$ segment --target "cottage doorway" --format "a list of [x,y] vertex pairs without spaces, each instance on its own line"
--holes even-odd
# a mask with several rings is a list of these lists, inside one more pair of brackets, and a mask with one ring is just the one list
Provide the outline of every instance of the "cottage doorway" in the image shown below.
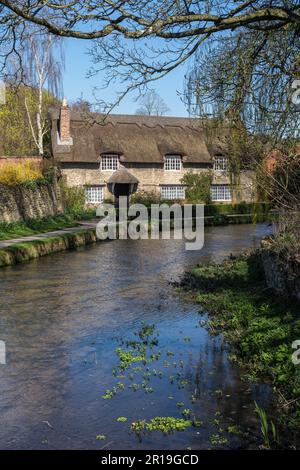
[[122,196],[127,196],[129,202],[129,197],[131,193],[130,188],[131,190],[131,185],[129,184],[123,184],[116,183],[114,186],[114,191],[113,193],[115,201],[116,206],[120,205],[119,204],[119,197]]
[[115,203],[118,207],[119,201],[119,196],[127,196],[128,200],[130,195],[136,191],[139,183],[138,179],[134,176],[124,167],[120,167],[119,169],[115,171],[108,181],[107,185],[108,189],[113,195],[115,199]]

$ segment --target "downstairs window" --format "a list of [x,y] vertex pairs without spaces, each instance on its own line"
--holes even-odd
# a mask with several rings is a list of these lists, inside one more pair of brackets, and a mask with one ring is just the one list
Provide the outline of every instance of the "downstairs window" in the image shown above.
[[211,197],[212,201],[231,201],[232,198],[230,185],[218,185],[216,184],[211,186]]
[[173,200],[185,199],[185,187],[181,185],[164,185],[166,186],[161,186],[160,191],[161,189],[161,198],[164,199],[168,200],[175,199]]
[[85,189],[85,195],[86,203],[89,204],[98,204],[103,202],[104,196],[104,190],[103,186],[87,186]]

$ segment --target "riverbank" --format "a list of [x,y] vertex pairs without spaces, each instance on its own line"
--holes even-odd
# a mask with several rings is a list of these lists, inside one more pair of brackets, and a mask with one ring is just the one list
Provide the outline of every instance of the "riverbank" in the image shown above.
[[222,333],[232,346],[231,359],[240,365],[245,371],[245,377],[252,382],[263,380],[272,385],[277,399],[278,425],[284,433],[287,429],[292,432],[293,445],[299,446],[297,442],[296,430],[300,423],[300,366],[294,365],[292,361],[292,354],[296,351],[292,349],[292,342],[300,338],[299,302],[282,296],[277,296],[267,288],[260,256],[257,252],[253,254],[226,261],[221,264],[198,266],[185,276],[181,286],[191,292],[201,306],[201,313],[206,310],[209,314],[207,326],[212,334]]
[[26,262],[30,260],[45,256],[49,254],[67,250],[72,250],[79,247],[95,243],[98,241],[96,234],[96,228],[75,227],[70,229],[62,230],[58,232],[47,233],[36,237],[36,239],[31,239],[30,241],[26,241],[26,237],[19,243],[15,243],[3,248],[0,248],[0,267],[8,266]]
[[9,223],[5,222],[0,222],[0,241],[29,236],[53,231],[78,226],[80,225],[79,221],[83,219],[88,220],[95,217],[95,210],[86,210],[78,213],[68,213],[60,214],[50,217],[34,219],[28,219],[24,221],[13,222]]

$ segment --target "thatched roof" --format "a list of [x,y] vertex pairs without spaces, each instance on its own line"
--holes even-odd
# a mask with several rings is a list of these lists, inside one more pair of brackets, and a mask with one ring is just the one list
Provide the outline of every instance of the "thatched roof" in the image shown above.
[[181,154],[186,163],[211,163],[212,156],[206,143],[205,133],[199,119],[170,117],[163,117],[128,115],[110,115],[103,124],[101,115],[90,115],[71,112],[71,135],[73,139],[73,145],[58,145],[58,131],[59,109],[51,109],[50,114],[52,121],[52,148],[54,157],[58,160],[64,162],[99,162],[101,154],[117,153],[120,157],[121,162],[148,163],[163,163],[166,154]]
[[108,178],[108,183],[123,184],[138,184],[139,182],[140,181],[125,168],[121,167],[113,173],[109,179]]

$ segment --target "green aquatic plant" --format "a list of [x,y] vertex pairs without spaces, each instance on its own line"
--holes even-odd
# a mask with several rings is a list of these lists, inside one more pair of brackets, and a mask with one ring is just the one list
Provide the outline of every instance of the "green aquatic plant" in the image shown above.
[[120,366],[122,370],[129,368],[129,366],[133,363],[144,361],[146,360],[145,354],[143,354],[135,355],[134,351],[132,350],[127,351],[123,351],[121,347],[117,348],[116,352],[120,360]]
[[117,391],[115,387],[113,387],[112,390],[107,389],[105,394],[101,397],[104,399],[110,399],[114,397],[116,395]]
[[139,421],[132,422],[130,427],[133,432],[140,438],[145,431],[146,425],[146,420],[137,420]]
[[139,389],[139,385],[135,383],[133,383],[129,385],[129,388],[133,390],[133,391],[137,391]]
[[160,431],[165,434],[169,434],[175,431],[183,431],[192,425],[192,421],[180,418],[168,417],[156,417],[152,419],[146,425],[146,429],[149,431]]
[[239,436],[243,434],[239,425],[230,425],[229,427],[228,425],[227,432],[230,434],[234,435]]
[[175,431],[183,431],[189,427],[193,425],[192,421],[180,418],[168,417],[155,417],[148,422],[145,420],[139,420],[131,424],[131,428],[136,434],[140,436],[144,432],[150,432],[159,431],[166,435],[174,432]]
[[187,379],[183,379],[179,381],[178,388],[183,388],[191,382]]
[[119,422],[125,422],[129,419],[123,416],[120,417],[118,417],[117,420]]
[[117,385],[118,389],[123,390],[125,390],[125,384],[121,382],[117,382]]
[[162,353],[158,352],[156,353],[152,353],[149,358],[150,361],[153,362],[158,360],[161,354]]
[[100,434],[96,436],[96,440],[101,440],[99,441],[104,440],[106,439],[106,436],[102,434]]
[[[271,445],[269,435],[269,428],[268,419],[266,411],[255,402],[255,410],[258,415],[260,420],[261,430],[262,435],[264,440],[264,444],[266,448],[270,449]],[[271,427],[272,440],[274,444],[279,445],[279,441],[278,432],[276,427],[273,421],[272,420],[270,421]]]
[[264,440],[264,445],[268,448],[270,448],[270,444],[268,426],[268,421],[266,411],[262,408],[255,402],[255,410],[259,416],[261,428],[261,432]]
[[192,394],[191,397],[191,402],[194,403],[196,402],[197,398],[198,397],[194,394]]
[[183,414],[181,415],[185,418],[189,418],[190,416],[190,410],[188,409],[183,409],[181,414]]
[[205,423],[201,420],[193,420],[193,426],[196,427],[202,427],[204,424]]
[[218,434],[212,434],[214,435],[210,436],[210,441],[213,446],[217,446],[226,444],[228,443],[228,439],[225,437]]
[[175,355],[174,352],[170,351],[167,351],[166,354],[168,356],[174,356]]
[[[135,333],[143,342],[148,341],[151,336],[153,335],[156,330],[155,326],[154,324],[148,325],[144,323],[143,324],[143,325],[138,332]],[[154,339],[150,340],[153,341],[153,340]]]

